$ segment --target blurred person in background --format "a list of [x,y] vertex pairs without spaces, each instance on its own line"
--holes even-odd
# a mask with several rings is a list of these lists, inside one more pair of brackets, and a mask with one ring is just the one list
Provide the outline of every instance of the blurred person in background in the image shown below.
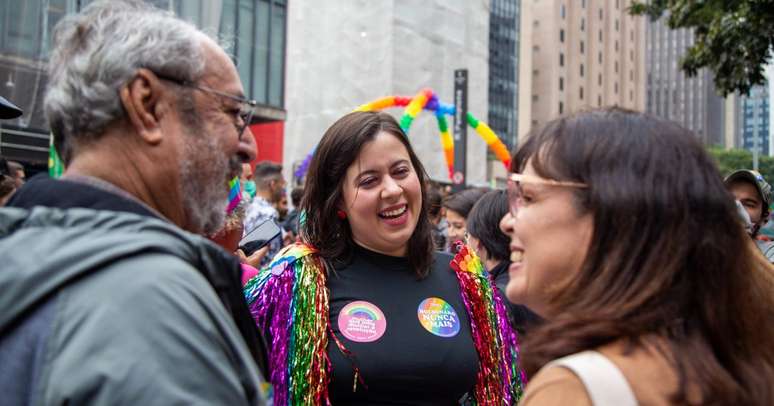
[[430,222],[433,227],[432,231],[434,244],[436,250],[441,251],[445,250],[447,245],[447,229],[448,225],[445,220],[445,217],[443,213],[442,196],[438,188],[431,185],[429,185],[427,190],[428,210],[428,215]]
[[525,367],[531,377],[522,405],[681,404],[774,405],[774,268],[757,250],[743,228],[734,201],[727,192],[714,161],[694,134],[675,123],[644,114],[615,108],[586,111],[552,121],[532,131],[514,155],[508,188],[511,214],[503,229],[512,237],[510,279],[505,292],[512,302],[525,304],[546,320],[529,332],[521,351]]
[[[22,180],[20,184],[18,174],[12,163],[6,160],[0,156],[0,206],[3,206],[11,197],[16,190],[23,182],[23,167],[22,170]],[[23,114],[22,110],[6,99],[0,96],[0,120],[17,118]]]
[[242,172],[240,176],[242,195],[242,200],[248,203],[252,201],[257,191],[255,182],[253,178],[253,171],[251,163],[242,163]]
[[8,161],[8,167],[13,178],[17,189],[21,187],[25,183],[26,179],[26,175],[25,173],[24,166],[20,163],[16,161]]
[[467,217],[470,211],[475,204],[488,190],[487,188],[471,188],[452,194],[444,200],[443,205],[445,212],[445,216],[448,226],[447,232],[448,236],[448,242],[450,250],[456,243],[464,243],[465,237],[467,230],[466,225]]
[[[247,207],[244,223],[244,233],[245,235],[253,230],[265,221],[270,220],[280,225],[279,214],[277,207],[285,193],[286,182],[283,177],[282,172],[282,166],[276,163],[269,161],[261,161],[254,166],[253,174],[253,178],[256,185],[256,193],[253,199]],[[271,240],[268,244],[269,248],[259,267],[266,265],[283,246],[283,235]],[[253,252],[245,252],[249,257]]]
[[4,158],[0,157],[0,206],[4,206],[9,199],[10,199],[17,189],[15,180],[12,176],[8,163]]
[[[508,269],[511,263],[509,259],[510,255],[509,245],[510,239],[501,229],[500,224],[508,214],[509,210],[507,192],[503,190],[492,190],[483,195],[476,203],[468,214],[467,223],[467,244],[473,248],[494,281],[499,291],[505,296],[505,289],[509,281]],[[509,309],[514,325],[521,334],[525,333],[528,328],[538,322],[540,318],[525,306],[517,304],[510,304]]]
[[756,244],[765,257],[771,262],[774,262],[774,242],[763,240],[760,235],[761,227],[767,223],[773,196],[771,186],[758,171],[743,169],[734,172],[727,177],[724,182],[727,188],[731,193],[736,201],[742,206],[747,213],[751,226],[748,230],[749,235],[754,239]]
[[299,223],[301,211],[300,208],[301,200],[304,192],[303,188],[297,187],[292,189],[290,197],[291,195],[292,208],[288,214],[283,226],[286,231],[292,233],[294,239],[298,236],[299,232]]

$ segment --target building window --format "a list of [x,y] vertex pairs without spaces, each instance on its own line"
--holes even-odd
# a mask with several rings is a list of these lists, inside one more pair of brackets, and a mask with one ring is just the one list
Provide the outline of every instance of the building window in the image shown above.
[[579,90],[579,96],[582,101],[584,98],[584,88],[581,86]]
[[603,60],[602,53],[603,52],[599,52],[598,55],[598,62],[601,64]]
[[585,18],[581,18],[581,22],[580,27],[581,31],[585,31]]
[[601,86],[602,86],[602,76],[601,72],[598,76],[598,85]]
[[580,64],[580,76],[583,77],[584,75],[584,65],[582,64]]
[[630,61],[634,62],[632,61],[634,61],[634,54],[633,50],[630,50]]
[[563,102],[560,101],[558,107],[559,105],[559,113],[560,115],[563,114],[563,109],[564,111],[563,106],[564,108]]
[[538,52],[540,48],[539,47],[538,45],[534,45],[533,47],[533,51],[536,52]]
[[615,21],[615,29],[617,33],[619,30],[619,21],[617,18]]
[[564,54],[560,52],[559,59],[559,63],[562,68],[564,65]]
[[634,91],[630,90],[630,101],[633,101],[633,92]]
[[600,106],[602,106],[602,99],[601,95],[598,95],[598,106],[602,107]]
[[564,82],[563,77],[560,77],[559,80],[559,90],[562,91],[563,91],[564,87]]
[[583,54],[584,54],[585,46],[584,47],[584,42],[582,39],[580,42],[580,53]]
[[633,70],[630,70],[630,80],[634,81],[632,80],[634,80]]
[[[285,2],[271,1],[240,0],[236,1],[222,2],[220,17],[220,29],[218,34],[226,38],[234,38],[232,51],[239,75],[245,85],[247,96],[261,103],[280,108],[284,105],[284,93],[286,6]],[[201,1],[177,2],[165,0],[166,1],[153,1],[158,7],[169,9],[195,22],[203,19],[198,11],[191,15],[192,10],[203,10]]]
[[599,42],[602,42],[603,40],[603,31],[601,30],[600,29],[598,34]]
[[585,8],[586,6],[586,0],[581,0],[581,4],[582,8]]
[[566,15],[566,9],[564,4],[561,4],[560,9],[560,14],[562,19],[564,19]]
[[619,50],[619,44],[617,39],[614,44],[614,48],[616,52]]
[[615,82],[614,85],[614,93],[617,94],[618,94],[618,82]]
[[601,7],[599,10],[599,19],[602,20],[603,20],[603,10]]
[[618,73],[619,68],[618,70],[619,64],[618,66],[618,61],[615,61],[614,64],[614,72],[617,73]]
[[537,102],[539,100],[539,96],[537,94],[533,94],[532,96],[532,100],[533,102]]
[[560,29],[559,38],[560,36],[560,42],[564,43],[564,29]]
[[538,76],[539,72],[539,70],[538,69],[534,69],[533,72],[533,76]]

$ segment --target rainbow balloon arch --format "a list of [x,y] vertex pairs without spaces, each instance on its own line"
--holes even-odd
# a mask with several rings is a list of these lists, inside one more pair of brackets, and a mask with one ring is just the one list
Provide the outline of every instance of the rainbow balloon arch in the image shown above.
[[[399,123],[404,132],[408,134],[411,125],[419,113],[423,110],[431,112],[435,115],[450,180],[454,172],[454,141],[450,132],[446,115],[453,116],[457,110],[454,105],[440,102],[432,89],[426,88],[418,92],[414,97],[396,96],[386,96],[360,106],[354,111],[376,111],[396,107],[406,107]],[[497,158],[503,163],[507,170],[510,166],[510,154],[506,146],[488,125],[468,112],[466,118],[467,123],[477,132]],[[297,179],[301,179],[305,175],[314,153],[314,148],[305,158],[294,174]]]

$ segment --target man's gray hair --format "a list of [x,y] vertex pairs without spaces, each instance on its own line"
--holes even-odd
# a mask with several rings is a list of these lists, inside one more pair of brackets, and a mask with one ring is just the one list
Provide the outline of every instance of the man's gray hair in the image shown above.
[[54,44],[49,64],[49,85],[45,100],[45,111],[59,151],[67,157],[74,142],[97,139],[111,123],[126,116],[119,96],[119,89],[131,80],[139,68],[146,68],[158,74],[194,82],[202,76],[205,65],[202,49],[202,40],[207,37],[192,24],[176,18],[172,13],[163,11],[138,0],[111,0],[92,3],[81,12],[64,18],[54,29]]

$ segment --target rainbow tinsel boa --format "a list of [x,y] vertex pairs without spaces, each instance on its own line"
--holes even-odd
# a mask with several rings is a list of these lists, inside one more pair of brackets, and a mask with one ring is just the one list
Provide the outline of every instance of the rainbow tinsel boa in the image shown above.
[[[269,335],[270,343],[270,380],[274,388],[274,404],[279,406],[303,404],[308,405],[329,405],[328,389],[331,367],[327,354],[329,325],[329,296],[326,284],[327,272],[322,260],[312,247],[300,243],[285,247],[271,263],[245,285],[246,299],[258,326]],[[518,346],[516,332],[511,326],[503,301],[474,252],[463,246],[451,263],[460,284],[462,298],[471,321],[471,332],[480,361],[474,395],[476,403],[482,405],[508,405],[517,403],[526,380],[518,366]],[[342,351],[348,353],[341,343],[335,340]]]

